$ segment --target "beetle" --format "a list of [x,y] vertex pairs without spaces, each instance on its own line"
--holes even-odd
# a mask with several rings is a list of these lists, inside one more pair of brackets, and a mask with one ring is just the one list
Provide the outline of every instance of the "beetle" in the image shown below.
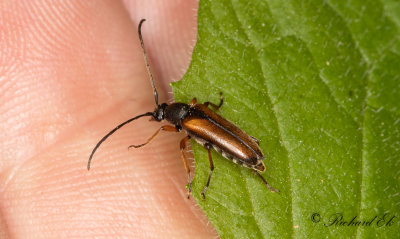
[[146,145],[155,138],[160,131],[178,132],[182,130],[186,132],[187,136],[180,141],[180,149],[185,169],[188,175],[188,199],[192,190],[192,182],[189,165],[186,157],[184,153],[187,141],[192,138],[203,146],[208,152],[208,156],[210,169],[206,185],[201,193],[204,200],[205,198],[205,192],[209,186],[212,174],[214,170],[214,166],[211,154],[211,149],[214,149],[223,156],[237,164],[249,168],[258,176],[271,192],[281,192],[277,189],[271,187],[265,179],[260,173],[265,171],[265,166],[263,162],[264,156],[262,151],[256,138],[247,134],[234,124],[219,115],[209,108],[210,105],[216,112],[222,105],[224,100],[220,92],[220,101],[218,105],[208,102],[201,104],[197,102],[196,98],[193,98],[189,104],[181,103],[178,102],[170,104],[165,103],[159,104],[157,90],[155,86],[141,32],[141,28],[145,19],[142,19],[138,26],[138,33],[146,65],[153,91],[156,107],[153,112],[147,112],[136,116],[120,124],[103,137],[96,145],[92,151],[88,161],[87,169],[90,170],[91,161],[95,152],[104,141],[116,131],[125,125],[133,121],[146,116],[152,117],[152,120],[159,122],[166,120],[173,125],[163,125],[144,143],[137,145],[132,145],[127,148],[139,148]]

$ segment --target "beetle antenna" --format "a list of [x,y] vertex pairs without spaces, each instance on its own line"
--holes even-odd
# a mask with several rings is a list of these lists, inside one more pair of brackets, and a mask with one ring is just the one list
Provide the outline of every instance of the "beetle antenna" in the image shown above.
[[116,131],[125,125],[139,118],[146,116],[152,116],[153,114],[153,112],[148,112],[134,117],[122,123],[112,130],[101,139],[94,148],[89,158],[88,162],[87,169],[90,170],[90,166],[91,162],[92,159],[94,154],[101,144],[110,136]]
[[143,23],[146,19],[142,19],[139,24],[138,29],[138,33],[141,45],[143,52],[144,57],[146,66],[150,79],[154,94],[155,101],[157,106],[159,105],[158,102],[158,94],[156,89],[151,71],[150,66],[148,59],[147,54],[142,36],[141,31],[141,27]]

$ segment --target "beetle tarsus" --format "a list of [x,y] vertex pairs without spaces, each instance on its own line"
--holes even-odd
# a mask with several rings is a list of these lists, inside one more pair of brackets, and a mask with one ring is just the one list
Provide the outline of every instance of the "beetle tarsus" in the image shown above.
[[139,148],[147,144],[145,143],[138,145],[132,145],[128,146],[128,149],[133,148]]
[[263,182],[271,192],[278,192],[276,193],[280,194],[280,190],[278,189],[276,189],[269,185],[269,184],[266,180],[258,171],[254,170],[253,172],[259,176]]
[[208,143],[203,146],[207,149],[208,153],[208,155],[210,166],[210,170],[208,178],[207,183],[202,192],[203,200],[205,200],[205,193],[207,189],[209,186],[211,177],[213,173],[214,167],[213,160],[212,162],[211,150],[212,146]]
[[188,179],[189,183],[188,186],[189,184],[188,189],[188,194],[187,198],[189,199],[192,191],[192,184],[190,175],[190,171],[188,174]]
[[203,200],[207,199],[206,198],[205,195],[205,191],[207,188],[206,186],[201,193],[202,195]]

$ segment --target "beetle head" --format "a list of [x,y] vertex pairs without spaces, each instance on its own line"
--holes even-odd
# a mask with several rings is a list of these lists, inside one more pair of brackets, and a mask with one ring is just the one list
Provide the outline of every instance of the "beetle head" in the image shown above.
[[154,111],[152,115],[152,116],[154,120],[159,122],[163,120],[165,117],[165,110],[168,105],[167,103],[162,103],[161,105],[157,105],[157,106]]

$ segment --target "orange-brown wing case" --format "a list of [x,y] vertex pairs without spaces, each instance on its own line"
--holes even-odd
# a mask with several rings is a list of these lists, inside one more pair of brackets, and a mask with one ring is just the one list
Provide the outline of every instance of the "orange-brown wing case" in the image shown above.
[[197,141],[202,144],[208,143],[218,151],[221,151],[224,156],[248,167],[256,169],[263,172],[265,168],[261,160],[264,158],[263,154],[256,140],[247,134],[235,125],[217,114],[203,104],[196,104],[190,108],[189,114],[183,119],[181,124],[183,129],[187,131],[189,135],[193,137]]

